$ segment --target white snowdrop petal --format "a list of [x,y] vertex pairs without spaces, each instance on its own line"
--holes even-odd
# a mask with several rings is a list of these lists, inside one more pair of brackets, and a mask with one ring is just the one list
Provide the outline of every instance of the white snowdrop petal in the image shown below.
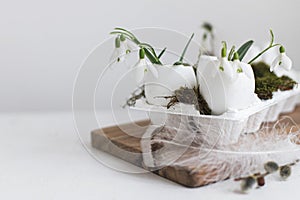
[[140,59],[133,67],[135,71],[135,73],[136,83],[138,84],[142,82],[144,78],[144,75],[147,63],[146,63],[145,59]]
[[138,66],[136,69],[136,83],[139,84],[143,81],[144,77],[144,70],[146,69],[141,66]]
[[119,49],[115,48],[109,60],[110,63],[117,62],[118,55],[119,53],[118,54],[118,50]]
[[127,41],[126,44],[127,49],[131,50],[132,51],[138,48],[138,46],[134,43],[130,41]]
[[221,66],[222,66],[224,70],[224,74],[229,78],[231,79],[231,80],[235,78],[234,70],[231,62],[229,62],[226,58],[222,58],[221,62]]
[[285,69],[281,67],[276,67],[278,68],[275,68],[273,72],[274,72],[274,73],[277,77],[281,77],[285,75],[287,71]]
[[213,70],[211,73],[211,75],[214,79],[218,73],[218,71],[217,70]]
[[127,40],[124,41],[121,41],[121,45],[120,43],[121,47],[122,48],[123,48],[125,52],[126,55],[128,49],[127,46]]
[[127,54],[131,52],[136,49],[137,49],[137,45],[134,46],[132,42],[130,41],[124,40],[126,41],[121,42],[121,48],[124,48],[123,53]]
[[147,67],[151,73],[152,73],[155,78],[158,78],[158,72],[156,68],[151,64],[153,63],[149,63],[148,62]]
[[290,58],[284,53],[281,53],[273,62],[271,66],[270,72],[271,71],[275,71],[273,72],[277,75],[276,76],[280,77],[288,74],[288,71],[290,71],[292,67],[292,62]]
[[111,64],[113,62],[123,62],[125,59],[126,50],[125,49],[122,45],[121,47],[117,48],[115,48],[110,59]]
[[240,65],[240,66],[247,77],[251,79],[254,78],[254,73],[252,68],[251,65],[250,65],[246,63],[241,62]]
[[[263,61],[268,64],[271,65],[275,57],[276,58],[278,54],[278,48],[272,48],[270,49],[262,55],[262,61]],[[269,44],[266,43],[264,46],[268,46]]]
[[123,62],[125,60],[126,50],[125,46],[121,45],[119,49],[119,62]]
[[242,70],[241,66],[241,62],[238,60],[233,61],[231,62],[233,70],[233,74],[234,76],[232,80],[232,81],[236,81],[238,78],[239,73],[238,72],[241,68]]
[[290,58],[286,55],[284,54],[282,57],[282,67],[289,71],[290,69],[291,71],[292,66],[292,62]]
[[273,72],[275,68],[277,68],[279,65],[280,60],[281,62],[281,56],[277,56],[272,63],[270,68],[270,72]]

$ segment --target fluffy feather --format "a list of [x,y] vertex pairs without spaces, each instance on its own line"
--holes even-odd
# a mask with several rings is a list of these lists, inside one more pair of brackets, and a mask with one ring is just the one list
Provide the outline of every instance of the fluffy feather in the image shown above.
[[289,117],[285,117],[274,124],[264,124],[260,130],[254,133],[241,135],[237,143],[222,145],[222,138],[210,137],[209,133],[201,134],[196,130],[192,131],[191,130],[167,127],[157,127],[153,126],[149,128],[141,142],[143,151],[144,162],[149,168],[155,170],[169,165],[185,167],[189,167],[193,166],[193,173],[201,171],[203,175],[200,177],[204,183],[209,183],[230,178],[236,178],[250,175],[257,172],[263,172],[263,165],[268,161],[274,161],[281,165],[289,163],[294,161],[300,157],[300,130],[296,123]]

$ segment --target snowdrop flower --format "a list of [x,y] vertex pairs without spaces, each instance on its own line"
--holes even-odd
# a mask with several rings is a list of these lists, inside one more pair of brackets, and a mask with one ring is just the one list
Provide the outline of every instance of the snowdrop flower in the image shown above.
[[145,57],[145,51],[144,49],[140,49],[139,54],[140,59],[139,60],[136,65],[134,65],[135,70],[136,68],[136,81],[138,84],[142,82],[144,80],[145,72],[146,74],[149,70],[155,78],[158,78],[158,73],[157,69],[153,66],[153,64],[146,60]]
[[232,65],[232,63],[226,58],[227,56],[227,51],[226,47],[223,47],[221,51],[221,56],[219,70],[224,73],[224,75],[230,79],[231,80],[232,80],[236,77],[236,73],[235,75]]
[[242,73],[243,71],[243,69],[241,67],[241,63],[239,59],[239,54],[236,52],[235,51],[233,58],[233,65],[236,71],[236,73]]
[[282,45],[279,49],[280,54],[276,57],[272,63],[270,70],[272,72],[278,68],[282,68],[286,70],[287,71],[291,70],[292,66],[292,62],[290,58],[286,55],[285,50],[285,49]]
[[205,22],[202,26],[203,30],[204,30],[201,43],[201,47],[204,51],[204,55],[210,55],[214,54],[214,35],[215,35],[213,26],[209,23]]
[[[234,111],[247,108],[251,105],[257,102],[257,95],[254,93],[255,89],[255,83],[254,74],[250,64],[240,62],[239,57],[237,52],[234,56],[234,61],[228,61],[228,69],[232,71],[233,77],[230,79],[219,67],[222,60],[215,57],[209,56],[201,56],[198,68],[197,69],[197,75],[199,87],[199,90],[203,97],[207,102],[212,111],[212,113],[218,115],[223,113],[229,110]],[[214,78],[212,75],[213,73],[218,73]],[[227,70],[224,68],[224,72]],[[224,57],[224,54],[221,56]]]
[[126,50],[124,46],[125,45],[121,45],[121,40],[119,35],[117,38],[116,36],[115,43],[115,48],[110,59],[111,64],[112,63],[115,62],[123,62],[125,60],[124,55],[126,54]]
[[243,73],[250,79],[254,79],[254,73],[251,66],[249,64],[242,62],[239,60],[239,56],[238,53],[234,53],[234,59],[233,63],[234,69],[236,72],[237,73]]
[[134,45],[130,40],[129,42],[123,34],[121,34],[120,37],[120,43],[121,47],[125,49],[125,53],[127,54],[131,52],[135,49],[137,49],[137,45]]

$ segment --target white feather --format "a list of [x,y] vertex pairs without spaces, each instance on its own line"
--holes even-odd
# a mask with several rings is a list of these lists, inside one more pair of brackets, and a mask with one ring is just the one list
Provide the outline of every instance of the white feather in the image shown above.
[[[209,183],[230,178],[235,178],[247,176],[257,172],[264,172],[263,169],[264,164],[269,161],[274,161],[281,165],[293,162],[300,157],[300,130],[296,123],[289,117],[284,117],[275,124],[271,125],[265,124],[260,130],[255,133],[242,135],[237,143],[226,145],[222,145],[222,137],[218,138],[209,135],[209,133],[203,134],[191,129],[184,128],[158,127],[153,126],[149,128],[142,139],[141,143],[143,152],[144,164],[151,169],[155,170],[170,165],[184,167],[189,167],[193,166],[192,174],[201,171],[205,172],[200,178],[205,183]],[[159,144],[160,148],[153,153],[150,148],[155,144]]]

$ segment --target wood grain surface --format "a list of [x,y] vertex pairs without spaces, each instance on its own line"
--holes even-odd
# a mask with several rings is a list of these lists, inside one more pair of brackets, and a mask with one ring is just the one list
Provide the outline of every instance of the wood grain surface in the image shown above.
[[[97,149],[104,151],[112,155],[122,159],[135,165],[147,169],[147,167],[143,163],[142,152],[140,144],[140,139],[149,125],[151,121],[146,120],[144,121],[135,122],[135,124],[124,124],[117,126],[113,126],[95,130],[91,132],[91,138],[92,146]],[[203,178],[206,173],[205,169],[197,169],[195,173],[195,166],[175,166],[171,165],[152,172],[182,185],[189,187],[198,187],[206,185],[212,182],[208,182]],[[287,114],[283,115],[292,117],[295,122],[300,125],[300,107],[297,107],[293,113]],[[181,156],[190,156],[193,154],[187,150],[188,151]]]

